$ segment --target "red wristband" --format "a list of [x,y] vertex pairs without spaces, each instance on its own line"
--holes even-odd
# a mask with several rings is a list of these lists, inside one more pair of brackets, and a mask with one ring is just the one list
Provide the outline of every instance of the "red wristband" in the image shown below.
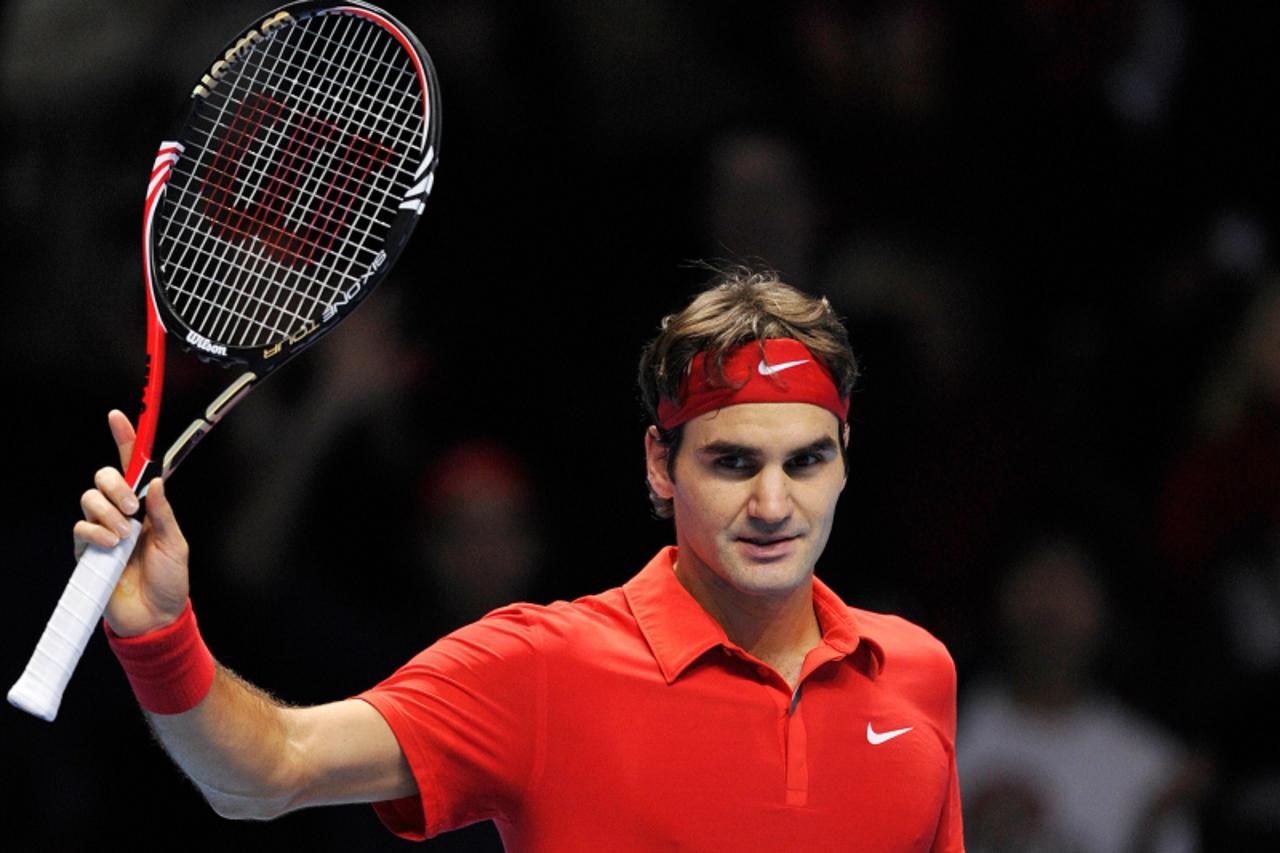
[[185,609],[175,622],[157,630],[133,637],[120,637],[104,622],[104,627],[111,647],[121,664],[142,707],[152,713],[168,715],[182,713],[191,709],[203,700],[212,685],[215,669],[214,660],[199,632],[191,604],[189,599]]

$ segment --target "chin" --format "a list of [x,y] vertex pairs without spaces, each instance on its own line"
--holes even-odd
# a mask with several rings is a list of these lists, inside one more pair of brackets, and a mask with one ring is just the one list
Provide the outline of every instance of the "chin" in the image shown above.
[[760,595],[779,595],[786,594],[809,582],[811,574],[802,555],[789,555],[787,559],[765,560],[749,560],[739,559],[729,560],[722,564],[726,570],[721,575],[734,587],[745,593]]

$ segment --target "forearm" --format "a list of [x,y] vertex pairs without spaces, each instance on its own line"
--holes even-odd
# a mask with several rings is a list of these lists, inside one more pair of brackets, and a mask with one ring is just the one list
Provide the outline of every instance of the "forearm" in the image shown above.
[[123,637],[108,629],[108,637],[159,740],[182,769],[190,776],[219,815],[263,820],[303,806],[393,799],[414,793],[416,784],[392,730],[379,713],[366,703],[356,699],[303,708],[286,707],[215,662],[199,633],[194,613],[188,605],[174,622],[139,636]]
[[149,723],[164,747],[221,816],[245,819],[269,819],[306,806],[391,800],[414,794],[418,788],[397,740],[383,717],[363,700],[351,699],[310,707],[287,707],[219,664],[207,695],[193,708],[177,715],[148,712]]
[[214,661],[200,634],[190,603],[173,623],[138,636],[122,637],[108,628],[108,638],[156,734],[168,752],[200,788],[217,811],[227,816],[270,817],[287,809],[302,785],[292,719],[297,710],[286,708]]
[[196,707],[182,714],[146,714],[152,728],[168,753],[201,791],[215,811],[226,818],[268,819],[300,806],[305,784],[299,773],[300,759],[298,737],[291,735],[290,710],[219,664],[208,694]]

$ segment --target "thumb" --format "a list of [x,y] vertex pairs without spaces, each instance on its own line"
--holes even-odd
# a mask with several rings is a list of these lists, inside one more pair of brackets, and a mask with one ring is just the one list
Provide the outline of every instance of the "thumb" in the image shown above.
[[187,543],[180,530],[166,495],[163,481],[158,477],[149,482],[145,498],[149,539],[139,567],[142,580],[142,595],[154,615],[163,618],[161,624],[168,624],[181,613],[188,598],[189,590],[188,565],[189,552]]
[[185,557],[186,542],[180,529],[172,507],[165,493],[164,481],[158,477],[150,481],[145,498],[146,506],[146,514],[151,523],[153,536],[161,543],[166,551],[170,551],[175,556]]

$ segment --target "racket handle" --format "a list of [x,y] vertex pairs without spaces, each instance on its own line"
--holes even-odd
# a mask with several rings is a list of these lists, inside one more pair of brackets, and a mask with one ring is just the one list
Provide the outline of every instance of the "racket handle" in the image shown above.
[[68,682],[91,636],[97,628],[108,601],[136,544],[141,525],[137,519],[130,519],[132,533],[109,550],[90,545],[85,551],[71,577],[23,673],[8,693],[8,701],[16,707],[47,721],[55,718]]

